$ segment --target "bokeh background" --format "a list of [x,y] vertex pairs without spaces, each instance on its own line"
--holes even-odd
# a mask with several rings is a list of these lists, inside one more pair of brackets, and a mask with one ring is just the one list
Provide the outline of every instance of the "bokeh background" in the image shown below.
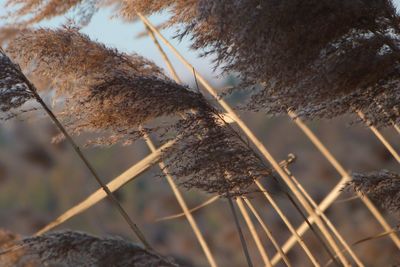
[[[0,123],[0,227],[24,235],[30,235],[96,190],[98,186],[67,143],[52,144],[51,139],[58,132],[47,117],[42,118],[18,119]],[[156,165],[116,193],[124,206],[144,231],[149,240],[160,252],[173,255],[195,266],[208,266],[204,255],[189,226],[184,218],[161,222],[157,222],[157,218],[181,212],[179,206]],[[285,160],[290,152],[296,155],[296,160],[289,168],[319,203],[340,179],[339,175],[298,128],[286,117],[270,118],[265,114],[239,113],[278,160]],[[366,127],[351,124],[355,117],[349,116],[328,121],[308,122],[310,126],[348,171],[371,171],[383,168],[399,172],[398,164],[384,147]],[[220,266],[246,266],[238,237],[226,201],[220,200],[194,213],[196,219]],[[147,36],[137,37],[145,30],[141,22],[125,23],[112,16],[111,10],[103,9],[94,16],[90,24],[81,30],[93,39],[129,53],[135,52],[153,60],[160,66],[165,67],[163,62],[151,40]],[[350,243],[381,232],[380,227],[359,200],[335,203],[326,213]],[[143,141],[138,141],[133,146],[83,149],[104,180],[109,180],[140,160],[150,152]],[[70,229],[81,230],[100,235],[113,234],[133,239],[127,226],[116,211],[106,200],[67,222],[57,229]],[[218,69],[213,71],[212,58],[200,58],[198,52],[190,50],[190,40],[174,40],[174,29],[162,31],[193,65],[218,88],[224,88],[237,82],[233,76],[221,75]],[[369,266],[392,266],[400,263],[400,255],[388,237],[355,246],[355,250]],[[277,215],[260,195],[254,193],[251,197],[275,236],[281,244],[289,237],[289,233]],[[294,225],[299,225],[302,221],[285,198],[275,188],[270,188]],[[184,191],[189,206],[196,206],[212,196],[195,191]],[[173,56],[168,53],[184,82],[190,86],[195,84],[193,74],[185,69]],[[305,254],[296,246],[288,256],[299,266],[309,266]],[[305,235],[306,240],[318,254],[322,262],[326,262],[328,258],[313,235],[309,233]],[[400,152],[400,136],[392,129],[382,129],[383,133]],[[256,266],[261,266],[261,260],[249,233],[245,230],[247,241]],[[42,27],[58,27],[74,16],[73,12],[68,16],[41,23]],[[166,20],[169,14],[159,14],[150,18],[156,26]],[[238,103],[245,96],[237,94],[226,99],[232,103]],[[390,224],[395,225],[400,221],[385,213]],[[263,238],[267,251],[275,252],[271,244]],[[351,197],[350,193],[344,192],[340,199]],[[86,136],[80,136],[77,141],[83,141]],[[0,9],[0,15],[6,15],[4,10]],[[5,0],[0,0],[0,7],[4,4]]]

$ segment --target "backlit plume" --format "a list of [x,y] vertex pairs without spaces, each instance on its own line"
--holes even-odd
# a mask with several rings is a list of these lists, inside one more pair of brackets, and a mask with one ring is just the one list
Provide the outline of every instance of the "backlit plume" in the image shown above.
[[175,136],[179,139],[176,145],[164,152],[163,158],[172,173],[185,188],[199,188],[208,192],[223,195],[239,195],[249,192],[254,180],[268,175],[270,171],[257,156],[233,130],[223,122],[214,108],[209,106],[201,94],[195,92],[168,79],[155,64],[137,55],[128,55],[106,47],[99,43],[91,41],[88,37],[71,28],[53,30],[45,29],[24,31],[11,42],[7,51],[24,69],[30,69],[35,76],[51,79],[58,96],[63,103],[59,114],[70,133],[77,134],[84,132],[98,132],[102,134],[102,138],[89,140],[89,143],[95,143],[99,145],[111,145],[117,143],[130,143],[142,136],[144,132],[157,134],[165,141]]

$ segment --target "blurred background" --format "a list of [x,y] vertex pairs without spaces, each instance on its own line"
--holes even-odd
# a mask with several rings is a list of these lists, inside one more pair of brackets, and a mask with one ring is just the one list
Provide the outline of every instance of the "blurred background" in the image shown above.
[[[48,118],[19,119],[0,123],[0,227],[24,235],[30,235],[82,200],[99,187],[67,143],[52,144],[51,139],[58,132]],[[158,166],[155,166],[117,192],[117,196],[157,250],[166,254],[171,254],[195,266],[207,266],[207,262],[199,245],[185,218],[157,222],[158,218],[182,212],[173,194],[160,172]],[[319,203],[339,181],[340,176],[293,122],[287,117],[271,118],[264,114],[239,112],[244,119],[278,161],[285,160],[290,152],[296,155],[296,160],[289,168]],[[307,122],[311,128],[348,171],[366,172],[381,169],[399,171],[398,164],[386,149],[366,127],[350,124],[357,118],[348,116],[328,121]],[[220,200],[194,213],[196,219],[220,266],[246,266],[240,243],[227,202]],[[165,66],[156,48],[147,36],[138,37],[145,29],[141,23],[123,23],[117,18],[112,18],[111,10],[103,9],[94,16],[90,24],[81,30],[93,39],[125,52],[135,52],[155,61],[161,67]],[[349,243],[383,231],[359,199],[351,201],[334,203],[326,212]],[[86,154],[104,180],[108,181],[148,155],[149,151],[142,140],[132,145],[85,149]],[[66,223],[57,229],[81,230],[100,235],[112,234],[132,238],[130,230],[117,212],[106,200]],[[198,54],[190,49],[190,41],[173,39],[175,32],[172,28],[163,32],[193,65],[217,87],[222,88],[233,85],[237,82],[233,76],[221,76],[219,70],[213,71],[212,58],[200,58]],[[400,263],[400,254],[388,237],[387,237],[355,246],[355,252],[370,266],[392,266]],[[281,245],[290,235],[282,221],[259,194],[253,194],[251,198]],[[268,188],[274,193],[279,204],[295,226],[300,225],[303,220],[283,196],[273,188]],[[187,85],[194,86],[195,81],[192,73],[184,68],[166,49],[180,76]],[[184,191],[184,196],[191,208],[212,197],[196,191]],[[297,245],[288,255],[297,266],[310,266],[304,253]],[[322,264],[329,259],[313,235],[309,233],[305,235],[306,242],[320,255]],[[245,228],[246,239],[256,266],[261,266],[261,259],[250,235]],[[400,151],[399,135],[392,129],[382,129],[383,135]],[[42,27],[55,27],[67,22],[68,17],[41,23]],[[151,21],[157,25],[166,20],[168,13],[151,17]],[[228,98],[228,102],[235,104],[243,98],[239,93]],[[275,252],[272,245],[264,238],[263,243],[272,256]],[[393,226],[398,223],[398,219],[382,212]],[[350,193],[344,192],[340,199],[352,197]],[[81,136],[78,141],[83,141],[86,136]],[[6,14],[0,9],[0,15]],[[0,0],[1,7],[5,0]]]

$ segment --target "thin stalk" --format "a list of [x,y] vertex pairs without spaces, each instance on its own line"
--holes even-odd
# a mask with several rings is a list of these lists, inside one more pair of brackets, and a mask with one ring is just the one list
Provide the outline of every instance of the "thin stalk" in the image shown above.
[[[350,175],[326,147],[320,140],[294,112],[289,112],[290,117],[293,119],[298,126],[329,162],[341,176],[342,178],[340,182],[334,188],[320,205],[324,205],[324,210],[331,205],[334,200],[340,195],[343,185],[351,179]],[[376,219],[387,232],[392,228],[386,221],[383,216],[376,207],[369,199],[367,196],[363,196],[359,193],[357,193],[358,196],[364,204],[370,211]],[[400,249],[400,241],[399,237],[395,234],[390,236],[395,245]]]
[[[289,112],[289,115],[295,122],[299,127],[307,136],[310,140],[318,149],[323,155],[331,164],[342,177],[342,178],[331,191],[324,199],[319,205],[318,208],[323,212],[338,198],[341,193],[342,189],[346,183],[350,180],[350,175],[322,143],[318,138],[298,117],[294,112]],[[391,227],[386,221],[382,215],[372,202],[367,197],[361,196],[358,192],[358,195],[365,205],[370,211],[376,219],[386,231],[390,231]],[[293,236],[287,240],[283,246],[283,249],[286,253],[296,242],[296,238]],[[390,237],[396,246],[400,249],[400,239],[395,233],[391,233]],[[304,222],[301,226],[297,228],[298,234],[303,235],[308,229],[308,225]],[[313,218],[309,217],[310,222],[314,222]],[[280,255],[275,255],[275,257],[280,257]]]
[[310,195],[307,192],[304,188],[298,181],[295,176],[291,173],[287,167],[284,167],[284,169],[292,179],[298,187],[303,194],[311,204],[314,208],[321,216],[322,218],[333,233],[343,246],[344,248],[344,252],[348,252],[349,254],[353,259],[357,265],[357,266],[364,267],[364,265],[345,240],[336,228],[329,219],[323,212],[319,210],[317,205]]
[[161,55],[170,73],[173,78],[178,84],[182,83],[178,75],[169,58],[162,47],[161,46],[152,30],[146,25],[145,26],[148,34],[157,48],[157,49]]
[[245,207],[241,198],[236,198],[236,202],[243,216],[252,236],[255,242],[263,261],[265,266],[269,267],[273,267],[272,266],[271,262],[259,237],[256,230],[255,226],[252,221]]
[[[215,267],[217,266],[216,262],[212,254],[210,249],[205,240],[199,228],[186,203],[173,178],[169,173],[168,170],[163,162],[160,162],[159,165],[160,168],[164,174],[175,196],[185,215],[190,225],[194,232],[196,237],[202,248],[211,267]],[[148,146],[152,152],[157,151],[155,146],[148,135],[146,134],[144,137]]]
[[277,251],[281,256],[283,260],[288,267],[291,267],[289,260],[272,234],[271,230],[270,230],[264,222],[259,214],[251,203],[247,198],[244,198],[244,201],[247,205],[251,211],[253,215],[254,215],[264,231],[268,238],[271,242]]
[[314,267],[315,266],[320,266],[320,265],[305,243],[301,236],[297,233],[295,229],[286,216],[273,199],[266,189],[259,181],[255,181],[256,184],[268,201],[281,218],[289,230],[295,238],[306,254],[310,260]]
[[[325,237],[330,246],[340,255],[340,252],[334,239],[326,229],[321,220],[309,204],[297,189],[296,187],[287,175],[282,169],[277,162],[262,143],[232,109],[228,103],[218,97],[216,90],[197,72],[195,71],[197,77],[200,82],[209,93],[213,96],[229,115],[239,126],[265,158],[279,174],[303,207],[304,207],[308,214],[315,218],[316,223]],[[153,33],[163,41],[165,45],[171,49],[171,50],[177,57],[189,70],[193,70],[194,68],[179,52],[152,24],[145,16],[138,12],[137,13],[138,16]],[[349,265],[346,259],[342,257],[341,260],[344,265]]]
[[[390,119],[390,121],[397,133],[400,134],[400,128],[396,123],[396,122]],[[376,103],[383,113],[389,117],[390,116],[386,110],[375,100],[373,101]],[[383,94],[386,96],[387,98],[387,94]]]
[[353,201],[356,200],[360,199],[359,198],[359,196],[351,196],[353,197],[349,197],[345,199],[336,200],[334,203],[335,204],[340,204]]
[[365,242],[377,239],[379,239],[388,235],[399,232],[399,228],[397,226],[396,228],[392,228],[391,230],[380,233],[376,235],[364,238],[353,243],[352,246],[358,245]]
[[[192,213],[201,209],[215,202],[220,199],[220,196],[217,195],[209,199],[203,203],[195,207],[190,209],[189,212]],[[180,214],[176,214],[160,218],[155,220],[157,222],[169,220],[177,219],[185,216],[185,213],[178,213]]]
[[[370,129],[374,134],[386,148],[392,155],[396,160],[399,164],[400,162],[400,156],[398,153],[385,137],[383,136],[377,128],[372,125],[367,126],[370,128]],[[358,116],[368,124],[369,124],[368,121],[365,116],[361,111],[357,111]]]
[[398,134],[400,134],[400,126],[395,123],[393,123],[393,125]]
[[245,255],[247,263],[249,267],[253,267],[253,266],[246,242],[241,228],[240,223],[238,219],[238,215],[237,214],[231,197],[229,195],[227,198],[229,206],[233,215],[234,220],[237,228],[242,246],[243,251]]
[[24,76],[23,77],[24,81],[26,84],[29,90],[33,95],[38,103],[42,106],[45,111],[57,127],[62,133],[66,139],[71,145],[78,156],[82,161],[91,173],[97,182],[102,188],[109,198],[112,204],[116,207],[118,211],[124,219],[128,224],[133,232],[147,249],[152,250],[152,248],[137,225],[133,221],[128,214],[124,209],[120,203],[112,193],[107,186],[101,179],[93,167],[81,151],[79,147],[72,138],[55,115],[48,107],[38,94],[37,90],[33,84]]
[[[158,150],[153,153],[149,155],[139,162],[131,167],[108,183],[107,186],[111,192],[114,192],[123,186],[127,183],[135,179],[142,173],[145,171],[159,160],[161,156],[161,151],[171,146],[176,142],[171,141],[162,146]],[[44,233],[49,231],[60,225],[70,219],[85,211],[107,197],[107,195],[103,189],[99,189],[93,193],[80,203],[69,209],[59,216],[53,221],[38,231],[35,236],[44,234]]]
[[[392,230],[383,232],[376,235],[367,237],[357,241],[351,244],[353,247],[360,244],[373,240],[379,239],[387,236],[393,233],[395,233],[399,231],[398,228],[393,228]],[[329,266],[332,263],[330,259],[325,265],[325,266]]]

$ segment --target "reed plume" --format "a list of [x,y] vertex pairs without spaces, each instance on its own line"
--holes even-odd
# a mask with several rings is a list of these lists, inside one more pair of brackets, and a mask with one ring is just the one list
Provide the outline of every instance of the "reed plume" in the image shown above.
[[171,23],[184,24],[179,37],[189,36],[193,41],[193,49],[204,49],[204,55],[212,54],[216,55],[216,66],[223,66],[224,71],[238,73],[242,81],[240,88],[251,90],[252,96],[246,107],[252,110],[264,110],[272,114],[285,114],[289,108],[301,116],[309,118],[331,118],[356,110],[363,111],[371,122],[377,126],[386,126],[399,121],[400,113],[398,106],[399,102],[398,75],[399,37],[398,16],[391,1],[387,0],[371,1],[293,1],[258,1],[248,0],[226,1],[182,1],[176,0],[155,4],[151,1],[127,1],[121,8],[121,14],[138,11],[146,14],[166,9],[172,12]]
[[58,95],[67,96],[61,117],[65,119],[69,130],[76,135],[83,131],[110,131],[114,134],[111,138],[101,140],[100,144],[111,144],[122,140],[127,142],[131,139],[136,139],[140,133],[137,128],[152,119],[163,116],[186,111],[201,105],[198,95],[187,90],[182,90],[180,86],[169,80],[155,64],[137,55],[129,55],[107,48],[103,45],[92,41],[86,36],[71,28],[54,30],[43,29],[22,31],[10,44],[7,51],[24,69],[32,69],[32,75],[53,80],[53,85]]
[[169,266],[179,266],[170,258],[163,257],[136,244],[129,242],[117,237],[105,237],[99,238],[82,232],[66,231],[60,231],[47,234],[40,236],[25,238],[18,240],[16,236],[5,233],[0,237],[9,238],[8,242],[2,245],[0,241],[0,260],[1,266],[7,267],[16,266],[32,267],[37,266],[63,266],[67,267],[78,266],[94,266],[99,267],[104,266]]
[[386,170],[382,170],[374,172],[363,174],[365,173],[353,173],[351,181],[347,183],[347,188],[348,188],[367,196],[373,201],[378,204],[383,208],[395,214],[400,215],[400,174]]
[[[69,131],[75,134],[95,131],[110,134],[98,140],[90,140],[101,145],[111,145],[117,143],[128,143],[134,141],[143,134],[139,127],[159,120],[172,122],[146,128],[146,132],[158,133],[163,139],[172,134],[179,136],[177,145],[165,151],[162,158],[167,164],[168,169],[179,179],[179,183],[187,188],[199,188],[211,193],[237,195],[246,192],[254,180],[271,172],[261,161],[221,119],[217,111],[209,105],[201,95],[168,79],[155,64],[137,55],[127,55],[93,41],[73,28],[55,29],[24,30],[10,44],[7,50],[14,59],[25,68],[33,68],[33,73],[40,77],[52,80],[58,95],[66,98],[64,106],[60,113]],[[184,119],[179,119],[177,115],[182,115]]]

